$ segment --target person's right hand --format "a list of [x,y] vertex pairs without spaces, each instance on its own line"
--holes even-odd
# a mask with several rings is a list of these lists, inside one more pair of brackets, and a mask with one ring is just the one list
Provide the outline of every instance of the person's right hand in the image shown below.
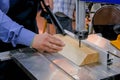
[[62,50],[62,49],[65,44],[59,39],[54,36],[47,33],[43,33],[45,34],[37,34],[34,39],[32,45],[32,47],[36,49],[41,52],[45,52],[43,51],[50,53],[54,53],[59,51]]
[[48,5],[52,10],[53,8],[53,0],[44,0],[46,5]]

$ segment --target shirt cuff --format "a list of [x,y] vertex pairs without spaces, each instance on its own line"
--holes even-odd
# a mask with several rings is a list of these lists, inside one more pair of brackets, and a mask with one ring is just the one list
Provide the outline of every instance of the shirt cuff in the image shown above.
[[31,31],[24,28],[22,28],[18,38],[17,39],[17,44],[22,44],[27,46],[31,46],[32,43],[35,35],[37,35],[35,33]]

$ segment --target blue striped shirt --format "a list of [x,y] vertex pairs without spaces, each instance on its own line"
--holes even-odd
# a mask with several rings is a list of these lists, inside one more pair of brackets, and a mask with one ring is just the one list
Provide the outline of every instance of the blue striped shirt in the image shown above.
[[53,0],[53,13],[61,12],[62,13],[70,18],[74,17],[73,16],[73,14],[75,7],[76,0]]

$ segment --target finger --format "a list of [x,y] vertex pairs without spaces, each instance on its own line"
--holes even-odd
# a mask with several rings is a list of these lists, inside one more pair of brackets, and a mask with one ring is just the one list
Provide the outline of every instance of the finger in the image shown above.
[[49,2],[49,0],[45,0],[45,4],[47,5],[51,4]]
[[50,35],[49,38],[50,36],[49,41],[50,43],[60,46],[64,46],[65,45],[63,41],[58,38],[55,37]]
[[62,47],[60,47],[48,42],[45,43],[47,44],[43,44],[45,45],[40,48],[39,46],[40,49],[39,50],[38,48],[39,52],[43,53],[44,52],[54,53],[59,51],[62,50]]
[[54,53],[58,52],[59,51],[48,47],[45,47],[44,50],[45,52]]
[[51,9],[53,9],[53,0],[49,0],[49,4]]
[[51,49],[59,51],[62,50],[62,47],[52,43],[48,42],[46,46]]

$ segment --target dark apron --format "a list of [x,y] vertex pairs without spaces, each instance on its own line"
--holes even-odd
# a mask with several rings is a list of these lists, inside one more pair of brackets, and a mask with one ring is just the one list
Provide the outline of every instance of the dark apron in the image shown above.
[[[19,24],[24,26],[26,28],[32,31],[37,33],[38,30],[37,29],[35,18],[36,16],[38,4],[38,2],[37,2],[38,0],[10,0],[10,8],[7,14],[11,19],[15,21]],[[22,71],[21,67],[20,69],[18,65],[16,65],[16,64],[13,60],[9,60],[7,61],[0,61],[0,80],[32,80]],[[12,44],[4,43],[1,41],[0,42],[0,52],[7,51],[19,48],[23,48],[27,46],[20,45],[17,45],[17,47],[13,47]]]
[[[22,25],[26,28],[34,32],[38,33],[38,31],[35,19],[37,11],[38,5],[38,0],[10,0],[10,8],[7,14],[12,20],[17,22],[18,24]],[[18,45],[15,47],[13,47],[11,43],[3,43],[1,40],[0,43],[0,52],[11,50],[19,48],[27,47],[22,45]]]

